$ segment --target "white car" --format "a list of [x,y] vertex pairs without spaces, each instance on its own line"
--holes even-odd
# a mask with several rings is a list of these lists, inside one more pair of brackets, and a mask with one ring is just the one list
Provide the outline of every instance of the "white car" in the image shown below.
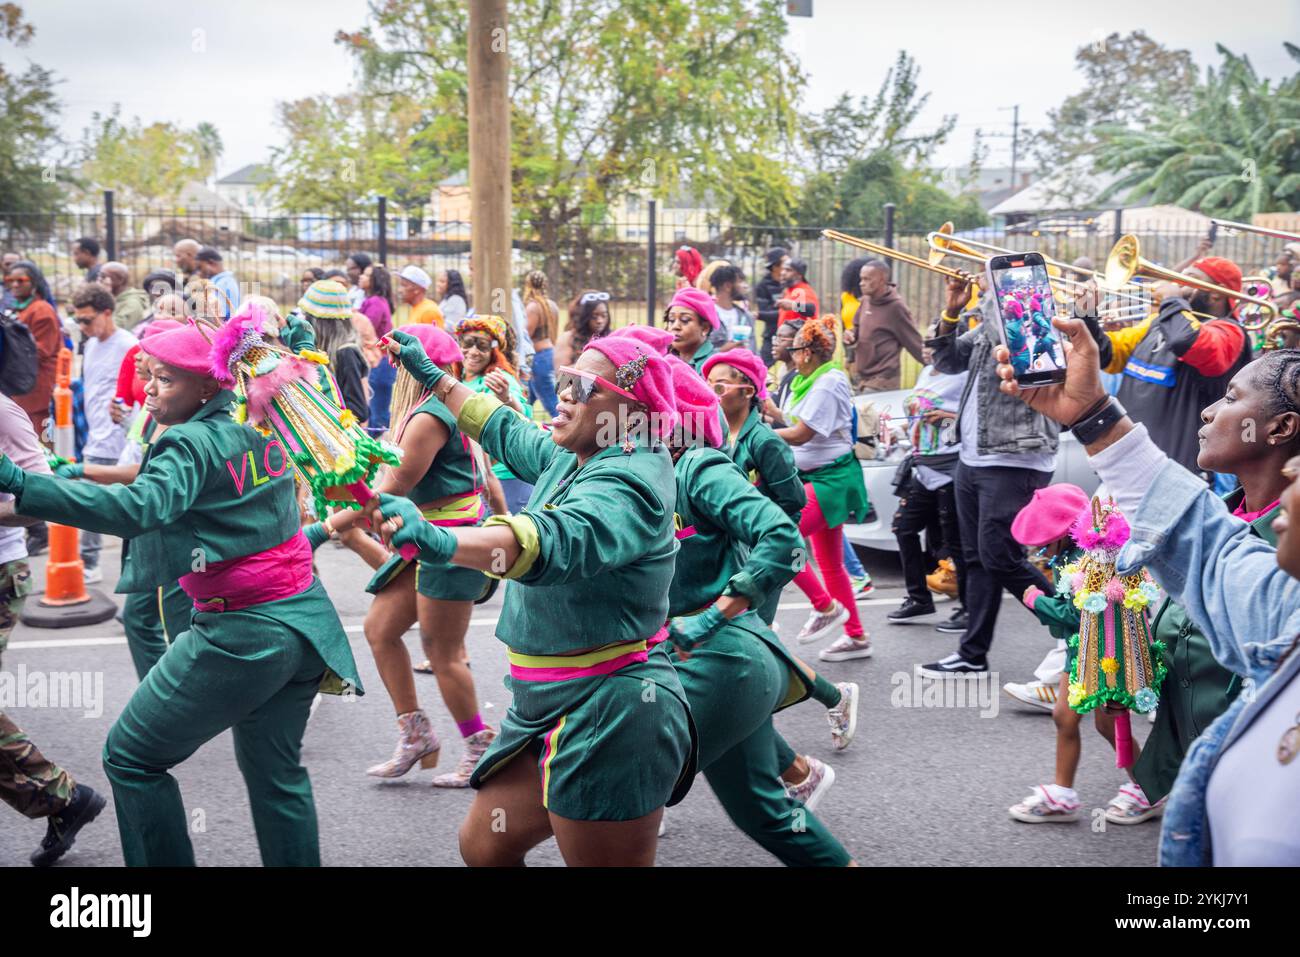
[[[867,523],[844,526],[846,536],[854,545],[888,551],[898,551],[898,544],[892,530],[893,518],[899,502],[892,485],[898,465],[912,450],[907,436],[905,403],[910,390],[891,391],[858,395],[854,399],[860,420],[874,413],[887,414],[890,420],[888,427],[889,440],[877,442],[870,450],[879,457],[860,460],[873,515]],[[1100,483],[1087,464],[1085,452],[1071,432],[1062,431],[1053,483],[1068,482],[1077,485],[1091,495]],[[859,442],[857,449],[864,450],[868,448]]]

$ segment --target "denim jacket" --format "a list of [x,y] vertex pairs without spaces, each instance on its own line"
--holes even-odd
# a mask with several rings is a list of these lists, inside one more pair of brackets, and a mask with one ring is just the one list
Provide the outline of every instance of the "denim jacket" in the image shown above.
[[1036,412],[1020,399],[1001,392],[992,350],[1000,341],[988,310],[992,308],[990,299],[985,297],[980,301],[984,319],[976,328],[959,335],[957,329],[926,341],[934,352],[933,367],[945,374],[956,374],[971,370],[959,404],[956,437],[960,436],[961,412],[967,401],[978,400],[979,426],[977,449],[980,455],[1029,452],[1056,453],[1059,442],[1059,425]]
[[1291,654],[1278,670],[1278,664],[1300,630],[1300,582],[1276,565],[1276,550],[1251,532],[1249,526],[1233,516],[1202,480],[1171,461],[1160,471],[1131,521],[1132,537],[1119,556],[1119,570],[1123,575],[1143,566],[1203,631],[1218,662],[1244,678],[1242,693],[1190,746],[1170,793],[1163,820],[1158,859],[1161,866],[1201,866],[1213,863],[1206,803],[1208,782],[1221,755],[1250,725],[1275,696],[1300,674],[1300,654]]

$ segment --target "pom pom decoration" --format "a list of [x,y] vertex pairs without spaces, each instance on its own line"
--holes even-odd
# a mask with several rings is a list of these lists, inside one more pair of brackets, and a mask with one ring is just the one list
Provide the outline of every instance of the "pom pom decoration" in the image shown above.
[[1132,737],[1128,711],[1150,712],[1158,702],[1157,690],[1165,676],[1162,644],[1152,640],[1147,607],[1159,597],[1159,589],[1144,574],[1116,575],[1116,563],[1120,550],[1130,537],[1130,525],[1111,501],[1104,505],[1095,497],[1071,527],[1072,538],[1086,551],[1072,580],[1075,606],[1081,610],[1075,657],[1068,682],[1070,707],[1082,714],[1101,706],[1124,708],[1116,717],[1116,763],[1120,768],[1132,765]]
[[[233,417],[265,434],[274,434],[287,450],[291,462],[312,491],[316,514],[325,516],[329,507],[358,508],[375,496],[369,487],[381,465],[397,465],[400,461],[400,449],[365,434],[350,411],[343,409],[331,376],[322,377],[323,366],[311,359],[293,355],[275,341],[268,341],[264,331],[265,312],[255,303],[249,303],[219,329],[213,339],[212,373],[222,385],[235,391],[237,399]],[[414,548],[402,557],[415,558]]]

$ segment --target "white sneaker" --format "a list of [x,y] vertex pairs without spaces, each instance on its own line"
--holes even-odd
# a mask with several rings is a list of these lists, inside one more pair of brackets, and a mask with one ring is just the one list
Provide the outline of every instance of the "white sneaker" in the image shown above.
[[661,817],[657,835],[660,838],[664,837],[667,831],[666,825],[667,819],[667,813],[665,808]]
[[1036,710],[1044,711],[1049,713],[1053,711],[1057,697],[1057,687],[1038,680],[1034,680],[1024,683],[1005,683],[1002,689],[1008,696]]
[[83,577],[84,584],[88,585],[101,583],[103,580],[103,573],[101,568],[95,567],[96,568],[84,570]]
[[1108,803],[1104,816],[1108,822],[1120,825],[1136,824],[1162,816],[1165,802],[1164,798],[1154,804],[1149,802],[1140,786],[1130,782],[1120,787],[1115,797]]
[[1053,798],[1044,786],[1038,785],[1024,801],[1012,806],[1008,811],[1013,819],[1027,823],[1073,822],[1078,819],[1079,807],[1077,800],[1073,802]]
[[852,682],[844,682],[836,684],[841,692],[840,702],[826,712],[831,729],[832,743],[834,750],[844,750],[849,746],[855,734],[859,699],[859,685]]
[[821,650],[818,655],[820,660],[832,662],[871,657],[874,652],[869,638],[865,635],[859,639],[842,636],[827,648]]
[[837,601],[833,600],[831,606],[821,613],[814,608],[798,634],[796,641],[802,644],[814,642],[828,637],[850,617],[847,609]]
[[833,768],[810,756],[805,756],[810,770],[804,781],[796,785],[786,785],[786,793],[792,799],[801,802],[810,812],[814,811],[834,783],[835,773]]

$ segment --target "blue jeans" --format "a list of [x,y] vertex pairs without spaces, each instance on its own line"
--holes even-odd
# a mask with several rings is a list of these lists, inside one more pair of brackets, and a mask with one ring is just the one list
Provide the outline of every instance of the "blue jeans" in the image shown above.
[[396,369],[386,361],[382,361],[371,370],[368,377],[372,392],[369,407],[369,417],[366,427],[368,432],[374,436],[380,435],[389,427],[391,395],[396,376]]
[[554,348],[536,351],[533,357],[532,377],[529,383],[529,399],[530,403],[540,399],[548,414],[554,418],[557,408],[557,399],[554,382]]
[[516,514],[526,506],[534,487],[518,478],[500,479],[502,486],[508,511],[512,514]]
[[860,578],[865,576],[866,572],[853,547],[847,536],[844,536],[843,541],[844,560],[846,569],[852,578]]

